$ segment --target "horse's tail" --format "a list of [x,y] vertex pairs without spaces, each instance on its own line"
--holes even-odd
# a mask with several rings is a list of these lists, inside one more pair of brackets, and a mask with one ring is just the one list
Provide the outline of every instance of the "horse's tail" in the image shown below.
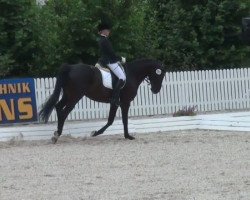
[[55,88],[52,95],[48,98],[48,99],[42,106],[42,108],[39,113],[39,117],[40,121],[44,121],[46,124],[55,106],[58,101],[61,91],[61,90],[65,84],[66,83],[69,71],[69,65],[65,64],[63,64],[60,69],[59,73],[56,80]]

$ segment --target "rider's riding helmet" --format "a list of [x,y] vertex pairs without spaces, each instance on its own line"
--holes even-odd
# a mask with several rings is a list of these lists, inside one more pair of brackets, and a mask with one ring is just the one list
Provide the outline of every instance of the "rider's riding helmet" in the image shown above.
[[98,32],[99,32],[106,29],[109,30],[111,30],[111,25],[107,23],[103,22],[101,22],[98,26]]

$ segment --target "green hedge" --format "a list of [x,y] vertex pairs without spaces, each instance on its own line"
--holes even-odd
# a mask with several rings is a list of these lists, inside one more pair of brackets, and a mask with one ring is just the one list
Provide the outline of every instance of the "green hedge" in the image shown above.
[[130,60],[143,57],[150,57],[159,59],[165,62],[169,70],[179,70],[220,68],[226,65],[240,66],[246,61],[249,54],[249,48],[240,41],[241,25],[241,18],[249,15],[250,0],[224,0],[220,1],[216,0],[198,1],[170,0],[72,0],[49,0],[45,6],[36,5],[35,0],[0,0],[0,77],[31,76],[51,76],[56,74],[60,65],[65,62],[72,63],[83,62],[89,64],[94,64],[98,58],[97,33],[97,25],[101,19],[108,20],[112,23],[113,29],[111,37],[115,50],[121,55]]

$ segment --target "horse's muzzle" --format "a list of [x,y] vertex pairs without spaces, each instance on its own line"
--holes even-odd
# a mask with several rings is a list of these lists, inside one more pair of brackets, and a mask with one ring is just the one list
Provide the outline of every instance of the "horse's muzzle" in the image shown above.
[[160,89],[151,88],[151,90],[153,94],[157,94],[160,90]]

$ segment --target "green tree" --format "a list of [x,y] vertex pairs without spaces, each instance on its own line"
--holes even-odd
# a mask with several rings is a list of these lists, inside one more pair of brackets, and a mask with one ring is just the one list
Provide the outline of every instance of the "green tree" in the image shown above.
[[54,75],[62,62],[74,63],[81,61],[88,64],[94,64],[98,58],[97,33],[97,25],[102,20],[107,20],[113,25],[113,29],[111,37],[115,50],[120,54],[130,59],[136,58],[146,54],[145,48],[143,47],[144,35],[143,26],[145,13],[142,6],[138,7],[140,1],[130,0],[114,0],[110,1],[102,0],[51,0],[44,6],[38,7],[36,12],[37,14],[34,22],[35,40],[38,47],[35,58],[35,65],[37,68],[33,72],[40,75]]
[[151,2],[151,4],[155,10],[154,16],[158,27],[158,37],[160,56],[171,68],[172,70],[209,69],[217,67],[222,67],[226,65],[234,65],[239,66],[244,60],[249,52],[249,48],[243,45],[240,40],[241,26],[241,18],[245,16],[249,13],[249,8],[248,4],[249,0],[243,1],[238,0],[234,1],[226,0],[221,1],[217,0],[195,1],[186,1],[182,0],[176,1],[171,0],[165,1],[158,0]]
[[0,0],[0,77],[9,76],[19,76],[28,72],[31,66],[32,54],[33,50],[35,47],[34,41],[32,40],[32,36],[31,21],[34,13],[30,12],[30,7],[34,6],[34,1],[30,0],[14,0],[10,1],[6,0]]
[[33,26],[35,34],[35,39],[38,46],[36,53],[36,56],[34,60],[34,64],[36,68],[33,73],[45,76],[55,75],[60,65],[64,62],[72,63],[74,62],[78,62],[85,54],[88,59],[90,54],[85,53],[90,50],[89,49],[91,38],[92,37],[90,28],[91,24],[89,20],[88,14],[86,10],[86,5],[82,1],[78,0],[66,1],[68,0],[51,0],[44,6],[37,8],[37,14]]

